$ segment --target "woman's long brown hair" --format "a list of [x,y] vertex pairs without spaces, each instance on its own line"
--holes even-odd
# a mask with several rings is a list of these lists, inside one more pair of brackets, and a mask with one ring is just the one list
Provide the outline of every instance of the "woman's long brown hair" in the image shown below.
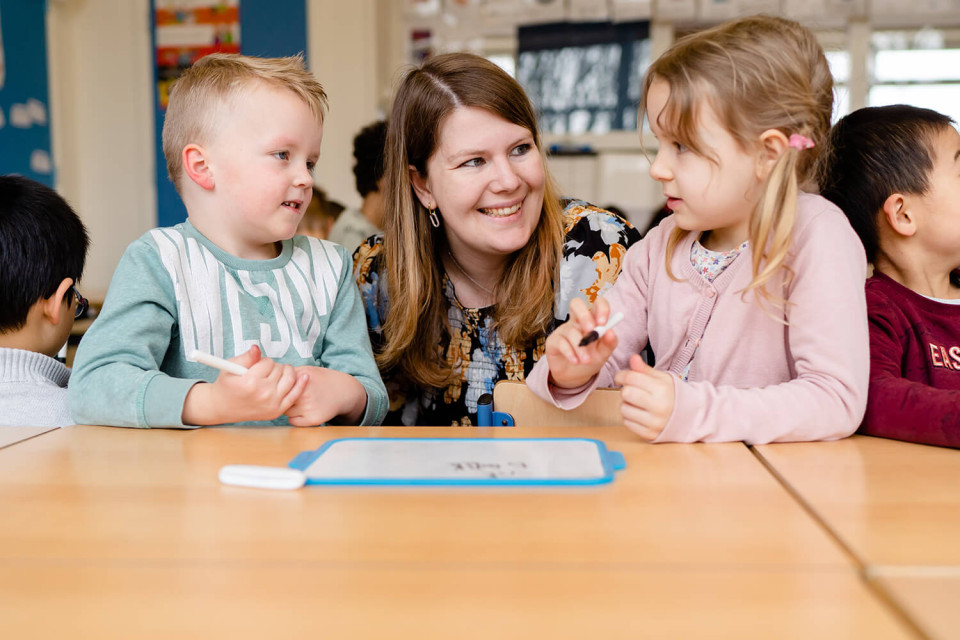
[[441,387],[448,384],[458,363],[447,362],[440,348],[443,337],[450,334],[440,252],[447,247],[443,228],[431,227],[427,210],[416,197],[410,177],[410,166],[426,178],[428,159],[437,148],[439,130],[445,118],[457,107],[478,107],[529,130],[544,163],[545,183],[542,211],[537,228],[527,245],[511,256],[503,276],[495,290],[497,302],[494,312],[498,334],[505,343],[519,349],[528,346],[547,330],[553,314],[555,281],[563,240],[563,214],[555,184],[548,174],[533,107],[520,85],[499,67],[483,58],[465,52],[439,55],[406,74],[399,87],[389,120],[386,150],[385,229],[382,253],[386,273],[389,307],[384,325],[384,346],[376,356],[381,370],[396,369],[408,380],[425,387]]

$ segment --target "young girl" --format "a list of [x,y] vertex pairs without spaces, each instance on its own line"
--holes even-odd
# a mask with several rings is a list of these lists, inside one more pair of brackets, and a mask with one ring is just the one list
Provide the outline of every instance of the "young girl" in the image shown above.
[[[864,285],[866,264],[863,248],[840,209],[824,199],[800,190],[813,176],[816,153],[828,131],[832,107],[832,79],[821,49],[810,32],[792,21],[754,16],[681,39],[652,65],[646,77],[642,111],[660,145],[650,173],[661,184],[673,214],[627,253],[620,280],[591,310],[577,300],[570,307],[570,320],[548,337],[545,354],[527,380],[534,392],[564,408],[576,407],[595,386],[621,385],[623,423],[648,441],[743,441],[755,443],[843,438],[858,427],[865,408],[869,360]],[[627,320],[585,347],[581,339],[620,310]],[[647,366],[638,355],[648,342],[656,358],[656,369]]]

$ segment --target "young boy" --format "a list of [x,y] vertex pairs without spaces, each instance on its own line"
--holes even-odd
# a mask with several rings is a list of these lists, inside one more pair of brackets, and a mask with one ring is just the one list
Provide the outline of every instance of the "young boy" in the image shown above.
[[[214,53],[199,60],[172,87],[163,130],[163,146],[169,173],[189,211],[186,223],[150,231],[128,247],[115,272],[102,311],[79,345],[70,393],[72,413],[78,423],[147,427],[165,427],[266,422],[304,426],[324,424],[334,419],[351,424],[378,424],[386,413],[387,397],[369,345],[360,297],[351,278],[351,257],[341,246],[294,234],[312,195],[312,171],[320,152],[326,95],[298,57],[272,60]],[[217,371],[194,360],[194,349],[230,359],[249,370],[241,375]]]
[[67,384],[71,371],[54,357],[66,342],[75,318],[83,313],[87,304],[75,287],[82,274],[89,241],[86,229],[74,211],[55,191],[39,183],[17,176],[0,176],[0,426],[63,426],[73,424],[67,404]]
[[868,407],[860,432],[895,439],[953,447],[960,447],[960,280],[956,271],[960,266],[960,136],[949,117],[926,109],[901,105],[861,109],[845,117],[834,127],[821,174],[821,193],[842,208],[863,242],[868,259],[874,264],[874,274],[866,283],[871,345],[871,365]]

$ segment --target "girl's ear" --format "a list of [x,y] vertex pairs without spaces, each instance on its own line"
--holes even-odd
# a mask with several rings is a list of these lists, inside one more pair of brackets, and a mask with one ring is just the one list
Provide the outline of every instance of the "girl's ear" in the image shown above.
[[882,207],[881,219],[886,221],[887,225],[897,234],[906,237],[913,236],[917,230],[917,216],[911,211],[909,198],[903,194],[898,193],[894,193],[885,200]]
[[426,180],[413,165],[408,165],[409,175],[411,183],[418,198],[422,205],[428,209],[432,209],[436,208],[436,202],[427,184]]
[[183,148],[181,160],[185,175],[202,188],[206,190],[212,190],[215,184],[212,169],[206,159],[205,155],[205,151],[201,146],[194,144],[189,144]]
[[759,180],[763,181],[769,176],[777,162],[786,150],[789,142],[787,137],[782,131],[775,129],[768,129],[761,134],[759,140],[759,151],[757,165],[757,176]]

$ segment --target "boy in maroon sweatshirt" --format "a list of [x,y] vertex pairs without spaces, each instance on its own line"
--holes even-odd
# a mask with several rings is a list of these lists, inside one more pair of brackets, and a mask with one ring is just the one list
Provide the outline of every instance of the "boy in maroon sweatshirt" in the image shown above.
[[845,212],[864,245],[867,257],[874,265],[874,274],[866,283],[871,349],[871,366],[868,405],[860,433],[943,446],[960,447],[960,276],[960,137],[951,118],[930,110],[902,105],[859,109],[835,124],[821,173],[821,193]]

